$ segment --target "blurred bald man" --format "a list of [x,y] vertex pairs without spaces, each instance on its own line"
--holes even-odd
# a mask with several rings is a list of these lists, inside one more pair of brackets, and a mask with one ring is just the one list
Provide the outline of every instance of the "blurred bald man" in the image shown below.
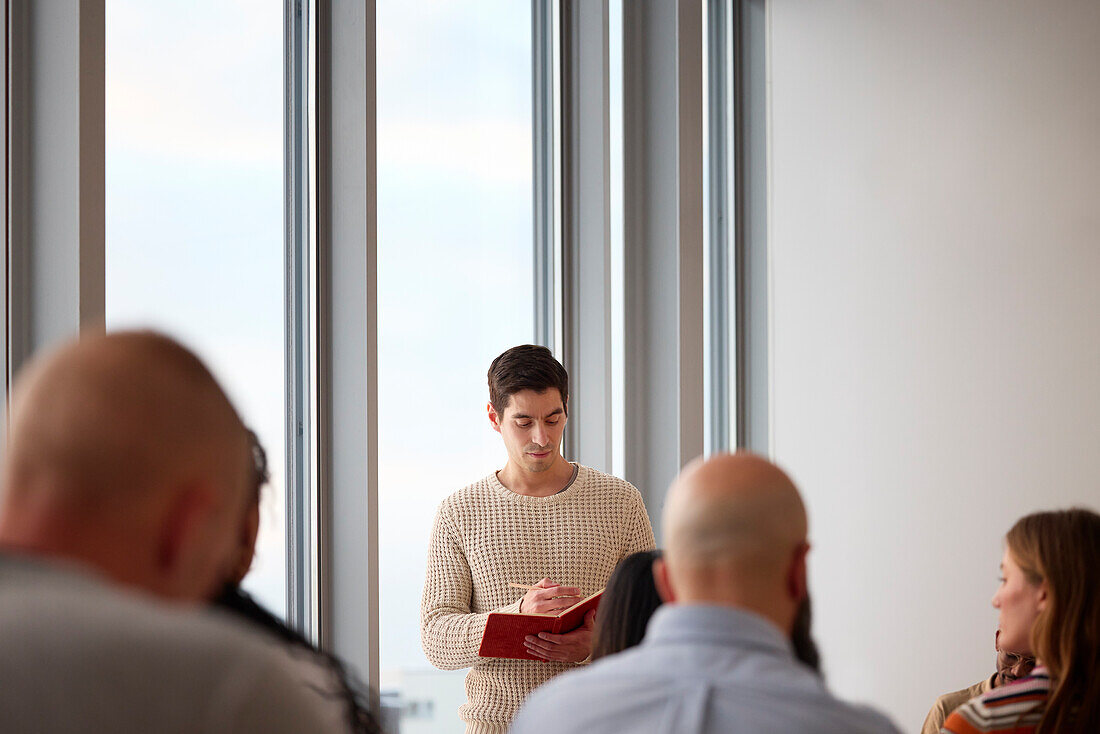
[[655,581],[666,604],[655,613],[640,646],[606,658],[581,671],[566,674],[533,693],[515,721],[512,734],[530,734],[568,730],[588,733],[634,731],[681,733],[793,734],[896,733],[891,721],[876,712],[846,704],[832,697],[815,671],[797,659],[790,640],[807,597],[807,518],[799,493],[783,471],[758,456],[744,453],[720,455],[688,465],[670,489],[663,516],[667,545],[663,561],[655,562]]
[[17,381],[11,403],[0,499],[0,718],[6,731],[292,732],[344,730],[345,711],[316,686],[314,671],[301,669],[280,646],[200,608],[233,572],[254,478],[251,447],[245,428],[213,376],[195,356],[172,340],[148,332],[87,337],[30,364]]

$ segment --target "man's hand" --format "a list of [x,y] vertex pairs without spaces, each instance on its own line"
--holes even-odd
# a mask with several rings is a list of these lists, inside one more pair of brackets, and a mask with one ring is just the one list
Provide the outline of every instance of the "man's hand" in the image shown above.
[[523,596],[521,600],[519,610],[524,613],[553,613],[568,608],[581,600],[579,588],[561,586],[548,578],[544,578]]
[[543,660],[559,662],[581,662],[591,655],[595,610],[591,610],[586,614],[583,625],[570,633],[559,635],[545,632],[535,636],[529,635],[525,637],[525,646],[530,654]]

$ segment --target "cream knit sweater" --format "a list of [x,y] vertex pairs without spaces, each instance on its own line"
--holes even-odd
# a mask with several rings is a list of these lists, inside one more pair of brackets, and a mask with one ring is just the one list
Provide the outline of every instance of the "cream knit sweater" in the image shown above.
[[467,732],[504,732],[528,693],[555,675],[576,665],[543,661],[482,658],[477,655],[489,611],[517,611],[522,593],[508,587],[509,582],[533,584],[545,577],[580,589],[585,596],[604,587],[617,563],[629,553],[654,548],[654,534],[639,491],[628,482],[580,465],[575,482],[565,490],[549,497],[530,497],[511,492],[492,474],[450,496],[439,507],[432,532],[421,609],[421,639],[426,656],[433,665],[449,670],[473,667],[466,679],[467,702],[458,713],[468,725]]

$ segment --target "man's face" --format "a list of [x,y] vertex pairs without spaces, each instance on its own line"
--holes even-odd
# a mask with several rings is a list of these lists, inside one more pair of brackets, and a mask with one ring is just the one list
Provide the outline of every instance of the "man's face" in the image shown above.
[[1035,658],[1014,653],[1001,648],[999,642],[1000,630],[995,635],[995,648],[997,652],[997,685],[1004,685],[1030,674],[1035,665]]
[[542,392],[526,389],[513,394],[501,416],[490,404],[488,410],[490,420],[494,428],[501,434],[511,463],[523,470],[534,473],[546,471],[552,467],[560,455],[560,446],[566,422],[565,408],[557,388],[551,388]]

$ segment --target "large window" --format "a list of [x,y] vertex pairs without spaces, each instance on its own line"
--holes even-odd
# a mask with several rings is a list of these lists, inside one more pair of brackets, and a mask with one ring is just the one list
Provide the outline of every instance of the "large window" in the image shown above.
[[461,673],[433,670],[421,651],[418,620],[428,541],[435,507],[449,494],[503,466],[507,458],[486,417],[486,372],[492,358],[510,346],[534,341],[532,181],[532,87],[531,4],[513,1],[410,3],[399,0],[379,0],[377,9],[378,49],[378,260],[380,665],[382,698],[401,710],[401,733],[463,731],[456,709],[466,700]]
[[286,613],[285,457],[283,181],[283,9],[281,4],[256,0],[190,0],[186,2],[111,0],[107,3],[106,150],[106,311],[108,328],[153,327],[178,338],[202,356],[225,386],[244,420],[258,433],[268,453],[273,478],[261,503],[261,529],[255,564],[244,585],[280,616]]

